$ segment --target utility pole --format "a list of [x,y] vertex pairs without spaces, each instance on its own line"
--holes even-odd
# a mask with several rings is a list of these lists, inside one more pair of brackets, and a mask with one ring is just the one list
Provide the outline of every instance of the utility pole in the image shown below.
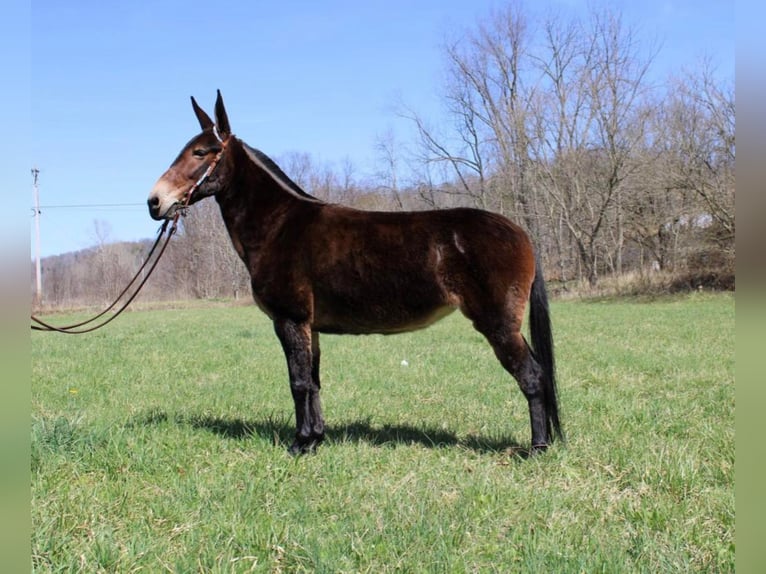
[[35,166],[31,171],[33,177],[34,207],[35,230],[36,234],[35,257],[36,281],[36,304],[40,305],[42,301],[41,268],[40,255],[40,220],[39,197],[39,190],[38,183],[39,169]]

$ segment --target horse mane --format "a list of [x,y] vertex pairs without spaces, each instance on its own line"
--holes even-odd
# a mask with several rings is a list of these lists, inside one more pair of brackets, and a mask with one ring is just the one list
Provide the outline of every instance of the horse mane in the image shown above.
[[304,191],[300,186],[287,176],[279,166],[268,156],[262,151],[250,146],[243,141],[239,140],[243,148],[250,159],[269,174],[288,192],[302,199],[323,204],[324,202]]

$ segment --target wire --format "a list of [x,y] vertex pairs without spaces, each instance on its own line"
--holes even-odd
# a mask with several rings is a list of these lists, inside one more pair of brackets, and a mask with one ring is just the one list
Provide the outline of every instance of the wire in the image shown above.
[[95,208],[118,207],[145,207],[145,203],[112,203],[110,204],[81,204],[59,205],[40,205],[38,209],[56,209],[60,208],[64,209],[79,208]]

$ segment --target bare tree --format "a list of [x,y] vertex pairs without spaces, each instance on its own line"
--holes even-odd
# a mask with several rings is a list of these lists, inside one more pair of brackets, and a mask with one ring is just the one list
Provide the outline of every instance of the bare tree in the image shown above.
[[96,242],[93,254],[92,275],[90,279],[90,289],[92,293],[97,293],[105,304],[112,302],[122,290],[130,279],[134,267],[132,258],[121,245],[110,242],[111,228],[108,222],[96,219],[93,223]]
[[638,169],[626,182],[626,192],[623,204],[625,215],[625,238],[639,247],[639,263],[660,270],[675,271],[686,238],[687,224],[694,217],[695,203],[689,194],[675,185],[673,176],[675,157],[672,128],[672,110],[668,103],[664,95],[646,103],[645,112],[647,120],[642,149],[636,151],[632,159],[638,164]]
[[390,128],[387,131],[376,136],[374,146],[377,156],[377,160],[379,167],[375,175],[375,179],[379,182],[378,189],[390,195],[393,199],[398,210],[404,209],[404,205],[400,191],[401,165],[400,167],[401,160],[398,151],[400,147],[397,143],[394,133]]
[[671,80],[666,94],[655,101],[648,112],[650,119],[643,155],[644,166],[630,184],[635,191],[626,204],[628,216],[628,237],[649,253],[659,268],[677,271],[696,266],[695,272],[715,268],[733,271],[734,241],[734,165],[735,157],[734,96],[727,83],[716,79],[709,64],[704,62],[696,71]]
[[239,297],[249,292],[249,278],[245,268],[232,246],[215,201],[204,201],[195,205],[182,220],[182,229],[173,253],[173,259],[176,277],[188,286],[191,295],[196,298]]
[[673,182],[675,187],[693,192],[704,205],[705,215],[711,218],[720,232],[720,241],[732,249],[735,232],[735,99],[732,85],[717,81],[709,62],[703,62],[697,73],[688,73],[674,85],[670,101],[671,113],[669,118],[676,157]]
[[[429,166],[421,180],[421,189],[428,189],[428,198],[436,194],[462,196],[471,204],[484,209],[490,209],[520,218],[535,235],[536,224],[533,187],[530,180],[529,130],[530,106],[535,94],[534,84],[525,68],[529,37],[526,22],[520,3],[513,3],[505,9],[493,14],[489,21],[461,40],[447,45],[445,49],[448,80],[445,91],[445,106],[453,121],[451,133],[445,134],[431,128],[423,118],[411,110],[403,115],[413,121],[418,131],[422,165]],[[432,170],[433,165],[445,166],[441,172]],[[450,178],[455,185],[444,185]]]
[[429,126],[428,122],[416,113],[410,110],[401,114],[413,121],[417,129],[418,137],[416,160],[420,166],[418,177],[418,186],[425,201],[439,207],[446,207],[465,204],[485,209],[490,208],[489,188],[487,184],[489,177],[484,156],[489,152],[482,144],[476,114],[468,107],[460,115],[458,124],[455,129],[456,137],[448,138]]
[[351,158],[347,156],[343,160],[341,166],[341,175],[340,198],[341,203],[352,205],[356,202],[357,198],[361,192],[361,186],[357,179],[357,168]]
[[305,152],[289,152],[279,157],[277,162],[286,174],[298,185],[303,189],[308,190],[311,180],[312,174],[314,167],[311,155]]
[[538,141],[545,145],[540,164],[548,172],[544,180],[547,195],[556,205],[574,241],[585,276],[593,286],[597,281],[600,267],[606,265],[618,273],[622,271],[622,251],[624,243],[624,197],[626,179],[640,167],[634,160],[636,151],[641,147],[647,118],[642,103],[647,90],[645,79],[652,57],[642,55],[633,30],[624,26],[618,15],[607,12],[592,14],[588,28],[569,23],[563,27],[551,21],[546,25],[547,57],[539,62],[553,89],[548,101],[552,107],[538,132]]
[[[540,90],[534,103],[532,149],[535,168],[535,183],[544,192],[541,213],[552,224],[548,226],[560,276],[564,281],[568,276],[572,261],[571,240],[584,237],[585,233],[578,228],[579,214],[587,189],[576,177],[583,172],[583,150],[589,149],[589,137],[595,120],[587,78],[595,57],[594,41],[582,33],[580,24],[551,16],[542,24],[543,36],[539,52],[532,56],[535,66],[541,73]],[[581,260],[584,252],[582,238],[575,255]]]

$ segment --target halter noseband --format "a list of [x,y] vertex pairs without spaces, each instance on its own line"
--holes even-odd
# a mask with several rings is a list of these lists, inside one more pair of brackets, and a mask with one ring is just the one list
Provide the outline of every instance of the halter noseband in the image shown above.
[[182,208],[186,208],[189,204],[194,191],[210,176],[220,160],[232,135],[227,136],[225,140],[221,138],[216,126],[214,124],[213,128],[213,132],[217,140],[221,143],[222,147],[201,177],[197,180],[185,194]]

